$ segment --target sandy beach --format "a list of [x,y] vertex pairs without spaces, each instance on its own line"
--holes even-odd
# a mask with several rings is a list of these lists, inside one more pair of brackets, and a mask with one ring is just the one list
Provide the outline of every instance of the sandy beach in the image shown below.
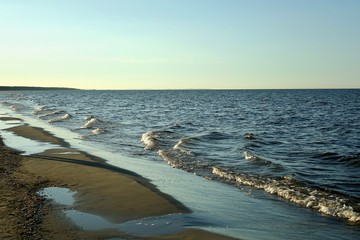
[[[59,148],[49,149],[36,155],[24,156],[6,147],[1,140],[0,149],[0,218],[1,223],[0,238],[5,239],[152,239],[230,239],[230,238],[201,230],[195,229],[182,229],[182,231],[156,237],[151,231],[148,235],[136,236],[115,229],[85,230],[76,225],[63,214],[63,209],[74,209],[78,211],[99,216],[113,223],[121,223],[146,217],[191,212],[188,208],[170,196],[161,192],[147,180],[135,173],[109,165],[101,158],[73,148],[65,141],[40,128],[31,127],[25,124],[7,129],[19,136],[38,141],[56,144]],[[58,204],[37,194],[37,192],[46,187],[63,187],[75,192],[75,203],[71,207]],[[1,117],[0,121],[13,121],[18,119],[7,117]]]

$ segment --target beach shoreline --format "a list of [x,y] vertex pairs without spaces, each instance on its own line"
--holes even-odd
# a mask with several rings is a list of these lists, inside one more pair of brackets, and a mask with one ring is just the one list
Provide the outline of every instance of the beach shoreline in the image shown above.
[[[7,147],[1,142],[1,187],[3,204],[1,212],[2,221],[4,222],[0,237],[12,239],[101,239],[115,238],[138,239],[197,239],[201,238],[226,239],[230,238],[201,230],[183,228],[179,231],[159,236],[152,232],[140,236],[136,236],[117,229],[111,229],[85,230],[71,222],[63,213],[64,209],[75,209],[82,212],[97,215],[114,223],[121,223],[146,217],[159,216],[170,214],[185,214],[191,212],[188,208],[170,196],[161,192],[147,180],[136,174],[107,164],[104,160],[81,151],[70,147],[63,139],[59,139],[43,129],[31,127],[25,124],[7,129],[17,135],[37,141],[58,144],[60,148],[53,148],[35,155],[23,156]],[[64,187],[76,192],[74,206],[63,206],[41,196],[37,192],[46,187]],[[21,120],[9,117],[1,117],[0,121],[5,121]]]

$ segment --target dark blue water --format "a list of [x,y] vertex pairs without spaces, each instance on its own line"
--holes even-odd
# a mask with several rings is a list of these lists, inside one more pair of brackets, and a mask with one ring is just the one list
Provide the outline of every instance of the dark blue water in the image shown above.
[[172,166],[217,181],[222,181],[246,191],[254,189],[273,194],[284,200],[339,218],[359,223],[360,216],[360,90],[217,90],[189,91],[36,91],[5,93],[1,94],[2,105],[22,114],[32,116],[54,125],[69,129],[79,134],[79,138],[94,144],[99,144],[112,151],[117,151],[133,156],[160,161],[165,161]]

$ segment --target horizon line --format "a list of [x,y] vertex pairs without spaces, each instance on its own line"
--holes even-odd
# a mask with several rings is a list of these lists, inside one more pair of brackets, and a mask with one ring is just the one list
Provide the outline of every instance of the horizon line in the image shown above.
[[62,89],[74,90],[97,91],[150,91],[171,91],[184,90],[182,91],[190,90],[188,91],[195,90],[249,90],[356,90],[360,89],[360,87],[341,87],[337,88],[333,87],[313,88],[175,88],[157,88],[159,89],[153,88],[155,89],[147,88],[138,88],[120,89],[122,88],[117,89],[103,88],[105,89],[93,88],[81,88],[69,87],[65,87],[51,86],[53,87],[45,86],[0,86],[0,89],[4,88],[8,88],[10,90],[13,88],[24,88],[26,91],[26,88],[41,89]]

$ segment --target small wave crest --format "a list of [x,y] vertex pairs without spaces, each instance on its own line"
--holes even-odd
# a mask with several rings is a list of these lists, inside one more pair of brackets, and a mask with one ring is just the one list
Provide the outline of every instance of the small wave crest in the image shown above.
[[199,171],[201,166],[196,164],[192,158],[183,157],[179,156],[176,152],[172,151],[169,151],[161,149],[157,151],[158,155],[169,165],[173,167],[174,168],[181,169],[196,174],[198,173],[194,171]]
[[212,173],[216,176],[236,184],[240,184],[262,189],[268,193],[278,195],[278,196],[306,207],[314,209],[322,213],[336,217],[346,219],[352,222],[360,222],[360,217],[359,208],[355,200],[350,197],[320,189],[316,189],[302,185],[294,179],[290,177],[284,177],[277,180],[235,173],[221,169],[217,167],[213,167]]
[[[31,114],[37,116],[39,117],[37,118],[44,119],[42,120],[48,119],[48,122],[53,123],[51,122],[56,122],[66,120],[71,118],[71,117],[66,111],[60,110],[55,110],[46,106],[39,106],[41,107],[37,107]],[[57,115],[62,115],[60,114],[64,114],[63,116],[51,119],[48,118],[53,117]]]
[[148,150],[157,150],[161,147],[165,147],[168,148],[170,144],[170,146],[172,146],[171,142],[174,138],[176,135],[173,131],[161,130],[157,131],[149,131],[143,134],[142,133],[141,142],[145,145],[145,149]]
[[92,116],[90,116],[85,119],[87,122],[80,128],[90,128],[99,123],[100,121],[96,118]]
[[32,112],[32,115],[38,115],[42,114],[46,111],[46,107],[45,106],[41,106],[37,108]]
[[191,141],[190,140],[189,138],[184,138],[180,140],[174,145],[173,150],[175,150],[185,154],[190,155],[193,153],[191,152],[193,151],[189,150],[184,149],[184,146]]
[[156,132],[150,131],[148,132],[147,132],[142,135],[141,142],[145,145],[145,149],[148,150],[153,150],[158,147],[158,141],[156,137],[157,136]]
[[171,166],[175,168],[181,168],[182,166],[170,156],[169,152],[168,152],[164,150],[158,150],[158,155],[162,158]]
[[244,139],[251,140],[255,140],[256,138],[254,134],[252,133],[247,133],[244,135]]
[[40,116],[40,113],[38,118],[43,119],[47,119],[45,118],[51,117],[57,115],[64,114],[67,112],[60,110],[56,111],[51,111],[41,114]]
[[258,157],[254,155],[254,154],[247,150],[245,151],[244,152],[244,156],[246,160],[257,160],[258,158]]
[[105,133],[105,130],[104,130],[100,128],[97,128],[91,131],[94,135],[99,135]]
[[71,115],[67,113],[67,114],[64,115],[58,118],[52,119],[47,122],[52,123],[64,121],[72,118],[72,117]]

